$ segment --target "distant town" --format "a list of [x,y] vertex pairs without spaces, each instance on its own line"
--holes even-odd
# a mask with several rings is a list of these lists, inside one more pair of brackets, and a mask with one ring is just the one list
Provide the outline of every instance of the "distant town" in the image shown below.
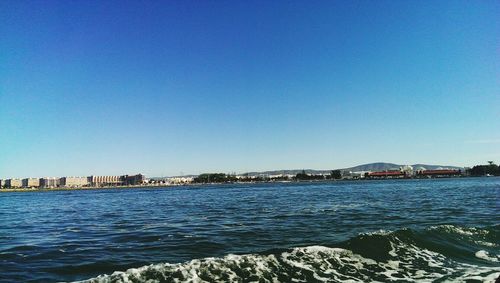
[[146,183],[145,175],[140,174],[134,175],[108,176],[69,177],[49,177],[35,178],[13,179],[0,180],[0,187],[7,189],[26,188],[40,188],[44,189],[59,188],[73,188],[96,187],[125,186],[133,186],[142,185]]
[[[192,184],[266,182],[318,181],[335,180],[358,180],[391,179],[432,178],[493,176],[500,176],[500,167],[492,161],[488,161],[488,165],[477,165],[471,168],[448,167],[440,167],[429,164],[430,170],[421,165],[402,165],[397,167],[393,164],[387,163],[372,163],[350,168],[327,171],[323,170],[289,170],[247,173],[241,174],[207,173],[194,176],[160,177],[147,178],[143,174],[111,176],[63,177],[50,177],[17,179],[13,178],[0,180],[0,188],[5,190],[40,189],[102,188],[109,187],[133,187],[187,185]],[[381,170],[356,170],[356,169],[385,168]]]

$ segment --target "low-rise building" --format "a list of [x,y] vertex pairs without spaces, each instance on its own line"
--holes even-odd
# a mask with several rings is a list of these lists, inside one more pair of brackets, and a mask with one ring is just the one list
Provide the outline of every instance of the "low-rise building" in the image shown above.
[[358,171],[354,172],[350,171],[341,171],[342,179],[352,180],[356,180],[365,178],[365,173],[366,175],[367,171]]
[[425,170],[417,172],[418,177],[419,176],[432,177],[443,177],[460,176],[461,174],[461,170],[449,169],[438,169],[434,170]]
[[369,172],[365,174],[366,179],[367,178],[378,179],[385,179],[390,178],[388,179],[395,178],[402,178],[406,177],[406,173],[399,170],[386,170],[388,171]]
[[26,188],[39,187],[40,185],[39,178],[24,178],[26,179],[22,179],[22,187]]
[[22,187],[22,181],[19,179],[7,179],[5,183],[7,183],[4,185],[8,188],[18,188]]
[[169,177],[165,179],[168,184],[178,185],[183,184],[187,184],[192,183],[194,178],[192,177]]
[[65,187],[80,187],[87,186],[89,185],[88,178],[86,177],[63,177],[61,178],[60,179],[60,186]]

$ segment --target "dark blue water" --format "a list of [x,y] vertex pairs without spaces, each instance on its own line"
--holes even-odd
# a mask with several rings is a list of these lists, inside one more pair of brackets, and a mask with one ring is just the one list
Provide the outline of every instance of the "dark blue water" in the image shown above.
[[93,282],[170,282],[191,280],[245,282],[255,280],[289,282],[293,279],[304,282],[336,281],[381,282],[404,280],[425,281],[491,281],[500,275],[500,178],[470,178],[464,179],[373,181],[350,182],[196,186],[170,188],[0,193],[0,282],[45,282],[82,280],[89,279]]

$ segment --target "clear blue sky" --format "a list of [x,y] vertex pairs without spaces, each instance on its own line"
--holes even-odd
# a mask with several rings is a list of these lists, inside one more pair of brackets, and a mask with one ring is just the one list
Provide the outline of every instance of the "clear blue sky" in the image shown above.
[[500,163],[500,1],[140,1],[7,1],[0,2],[0,178],[78,175],[104,175],[142,172],[150,176],[297,168],[332,169],[379,161],[407,164],[417,163],[471,165],[493,160]]

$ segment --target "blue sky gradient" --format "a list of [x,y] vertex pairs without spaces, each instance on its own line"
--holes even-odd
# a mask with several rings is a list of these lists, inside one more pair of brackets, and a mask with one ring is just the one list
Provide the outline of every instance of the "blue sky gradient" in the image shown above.
[[332,169],[379,161],[407,164],[425,163],[467,166],[493,160],[500,161],[500,2],[495,1],[74,1],[0,1],[0,178],[78,175],[109,175],[141,172],[151,176],[300,168]]

